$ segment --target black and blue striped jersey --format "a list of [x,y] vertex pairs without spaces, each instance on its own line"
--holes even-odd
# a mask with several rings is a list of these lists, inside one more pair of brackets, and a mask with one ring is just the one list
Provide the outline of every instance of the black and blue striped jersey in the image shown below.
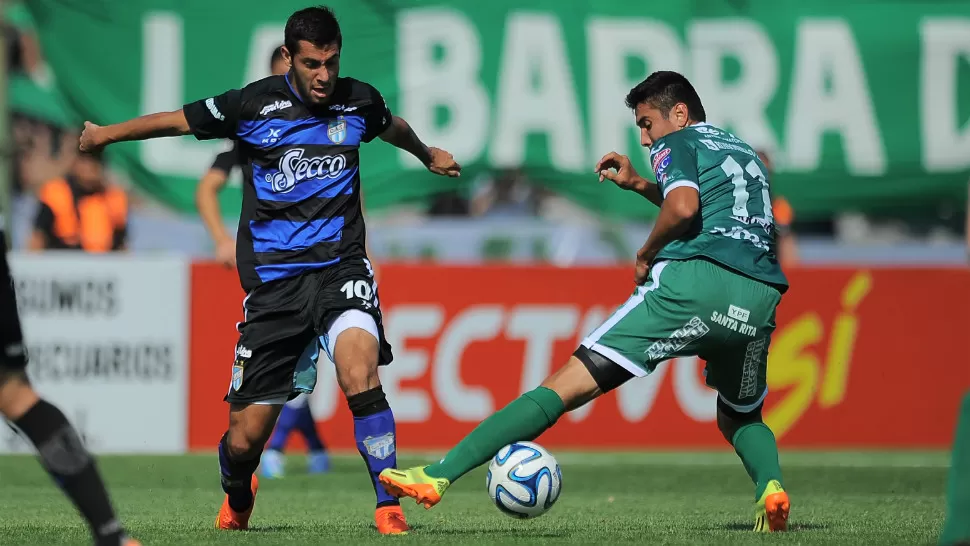
[[359,146],[372,140],[391,124],[391,114],[379,92],[369,84],[350,78],[339,78],[329,104],[312,108],[304,104],[286,76],[271,76],[242,88],[185,105],[183,110],[192,132],[200,140],[226,138],[235,140],[244,176],[243,201],[237,236],[237,265],[242,287],[247,291],[263,283],[334,265],[342,260],[365,257],[365,230],[360,201]]

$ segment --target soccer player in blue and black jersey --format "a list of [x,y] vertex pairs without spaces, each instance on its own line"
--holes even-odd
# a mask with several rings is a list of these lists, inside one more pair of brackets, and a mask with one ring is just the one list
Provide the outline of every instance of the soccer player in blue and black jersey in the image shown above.
[[148,115],[104,128],[87,122],[80,140],[81,151],[93,151],[115,142],[191,134],[200,139],[227,138],[236,140],[249,161],[244,170],[243,204],[237,236],[237,268],[246,296],[227,400],[230,405],[229,426],[218,447],[225,500],[215,524],[222,529],[248,529],[258,484],[253,472],[283,404],[298,393],[312,391],[317,370],[297,366],[300,355],[315,336],[323,336],[354,419],[357,447],[365,461],[377,497],[376,524],[382,534],[400,534],[409,530],[397,500],[377,484],[379,472],[395,466],[396,446],[394,419],[378,378],[378,366],[391,362],[391,349],[384,337],[376,284],[365,250],[365,230],[360,206],[359,146],[377,137],[416,156],[434,174],[457,177],[462,169],[449,152],[426,146],[403,119],[392,115],[378,91],[362,81],[338,77],[342,38],[334,13],[327,7],[310,7],[294,13],[286,23],[283,52],[290,69],[285,76],[272,76],[236,90],[185,105],[181,110]]

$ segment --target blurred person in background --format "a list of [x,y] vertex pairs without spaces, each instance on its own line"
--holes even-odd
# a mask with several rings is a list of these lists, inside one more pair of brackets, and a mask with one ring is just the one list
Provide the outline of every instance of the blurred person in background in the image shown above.
[[533,185],[529,181],[523,172],[518,169],[509,169],[496,172],[492,180],[487,180],[478,186],[471,199],[470,212],[473,217],[514,217],[531,218],[537,216],[541,199],[541,192]]
[[[308,472],[314,474],[329,471],[329,457],[324,443],[317,430],[307,395],[301,394],[294,399],[286,403],[282,409],[267,448],[262,455],[260,467],[263,475],[269,478],[283,478],[285,471],[285,460],[283,454],[287,440],[292,432],[297,431],[304,437],[308,451]],[[224,188],[233,168],[245,166],[246,158],[239,152],[239,143],[235,142],[231,150],[219,154],[210,168],[201,179],[196,192],[196,203],[201,217],[214,243],[216,259],[225,266],[235,268],[236,245],[234,237],[226,231],[217,195]],[[277,47],[270,58],[270,70],[273,75],[284,75],[289,68],[283,57],[281,47]],[[319,346],[316,341],[302,354],[301,359],[312,359],[314,368],[319,355]]]
[[[792,229],[792,224],[794,220],[794,209],[784,197],[775,193],[772,199],[772,210],[774,217],[777,236],[777,246],[776,251],[782,267],[787,269],[799,261],[796,239]],[[768,170],[767,174],[770,181],[774,172],[773,163],[766,151],[760,150],[756,153]]]
[[127,245],[128,225],[128,197],[123,189],[107,182],[103,159],[100,153],[81,153],[76,155],[66,176],[53,178],[41,186],[38,195],[40,205],[35,218],[33,231],[28,242],[28,249],[34,251],[58,249],[79,250],[91,253],[100,253],[125,250]]

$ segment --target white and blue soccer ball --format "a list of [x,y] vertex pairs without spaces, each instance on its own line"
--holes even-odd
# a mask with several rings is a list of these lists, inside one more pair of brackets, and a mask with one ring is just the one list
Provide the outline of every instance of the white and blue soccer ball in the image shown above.
[[543,514],[551,508],[559,497],[561,489],[561,469],[555,458],[547,451],[537,444],[530,442],[517,442],[501,448],[490,462],[487,475],[487,488],[489,497],[503,513],[518,518],[532,518]]

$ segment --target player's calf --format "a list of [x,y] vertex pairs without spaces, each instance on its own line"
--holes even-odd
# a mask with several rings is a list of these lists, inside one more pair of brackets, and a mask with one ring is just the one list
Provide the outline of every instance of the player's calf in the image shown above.
[[0,382],[0,410],[31,442],[36,448],[41,464],[55,482],[68,496],[87,522],[98,546],[126,544],[127,538],[120,522],[116,517],[103,482],[100,477],[94,459],[85,448],[75,429],[59,409],[39,397],[30,386],[21,370],[3,370]]
[[240,514],[247,513],[253,505],[254,495],[252,484],[253,475],[259,464],[261,452],[272,430],[280,410],[280,405],[253,405],[231,404],[229,430],[224,434],[218,445],[222,487],[227,495],[227,505],[233,511]]
[[334,342],[331,351],[336,369],[338,382],[345,395],[354,418],[354,431],[357,448],[366,465],[376,497],[375,523],[382,534],[398,534],[407,532],[408,528],[399,509],[386,509],[390,507],[399,507],[399,500],[379,484],[379,476],[382,471],[396,466],[396,429],[394,417],[380,383],[377,370],[378,366],[379,348],[376,324],[371,316],[359,311],[349,311],[330,328]]
[[781,473],[776,442],[773,433],[764,423],[762,417],[762,403],[746,412],[729,405],[720,395],[717,402],[717,426],[725,438],[735,449],[749,475],[755,484],[756,521],[754,530],[764,532],[779,531],[786,530],[790,504],[788,496],[781,484]]

